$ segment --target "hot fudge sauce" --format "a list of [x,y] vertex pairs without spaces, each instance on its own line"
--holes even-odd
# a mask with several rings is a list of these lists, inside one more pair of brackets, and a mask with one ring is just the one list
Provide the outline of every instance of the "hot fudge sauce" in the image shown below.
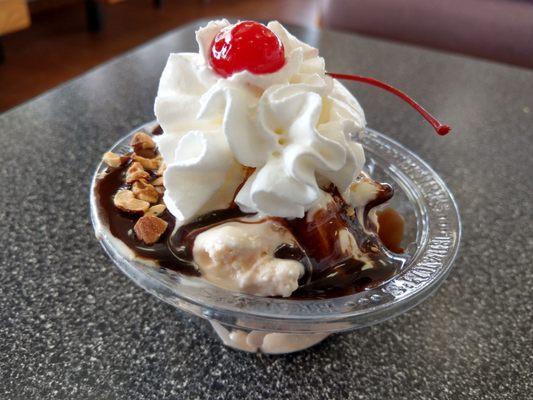
[[[401,252],[399,245],[403,220],[393,209],[387,209],[378,213],[379,228],[378,232],[369,217],[369,210],[384,203],[392,197],[393,191],[389,185],[376,183],[378,189],[376,198],[361,210],[365,228],[361,226],[355,213],[333,186],[326,189],[334,200],[325,207],[314,213],[313,218],[287,219],[268,217],[283,225],[292,233],[298,244],[285,244],[278,247],[274,253],[275,258],[298,260],[305,268],[305,275],[300,278],[299,287],[290,298],[299,299],[327,298],[347,295],[378,286],[393,277],[402,265],[390,255],[389,251]],[[111,234],[123,242],[139,257],[153,261],[162,267],[187,275],[201,276],[193,261],[192,250],[195,238],[201,233],[220,224],[232,221],[259,223],[265,220],[244,219],[253,215],[244,213],[234,204],[226,209],[213,211],[198,217],[175,230],[176,220],[166,209],[159,217],[168,223],[168,228],[157,243],[148,246],[137,238],[133,228],[139,216],[118,210],[113,203],[113,196],[119,189],[129,189],[131,185],[125,184],[125,176],[130,163],[110,169],[96,182],[95,194],[101,215]],[[360,250],[372,264],[356,258],[341,248],[338,238],[342,230],[348,230],[354,237]]]

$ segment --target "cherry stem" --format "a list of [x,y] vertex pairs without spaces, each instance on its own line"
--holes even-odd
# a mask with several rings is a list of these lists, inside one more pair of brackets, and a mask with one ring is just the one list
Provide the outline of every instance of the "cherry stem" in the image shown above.
[[373,78],[350,74],[332,73],[326,73],[333,78],[338,79],[342,79],[361,82],[369,84],[383,89],[399,97],[405,101],[410,105],[428,121],[439,135],[445,135],[452,131],[450,127],[441,123],[419,104],[412,99],[406,94],[398,89],[388,84]]

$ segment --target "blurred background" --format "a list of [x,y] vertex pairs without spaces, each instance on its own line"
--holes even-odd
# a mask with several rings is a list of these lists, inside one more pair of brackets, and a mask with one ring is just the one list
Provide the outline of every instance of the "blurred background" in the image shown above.
[[111,58],[170,30],[200,18],[220,17],[269,20],[275,19],[288,24],[347,31],[459,53],[533,69],[533,0],[0,0],[0,112],[15,106]]

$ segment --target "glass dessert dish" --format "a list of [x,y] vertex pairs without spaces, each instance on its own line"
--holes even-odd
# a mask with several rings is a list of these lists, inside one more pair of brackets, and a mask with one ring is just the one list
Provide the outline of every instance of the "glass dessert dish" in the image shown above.
[[211,21],[196,32],[198,53],[171,53],[162,73],[153,109],[158,122],[149,123],[124,138],[105,154],[92,183],[92,217],[97,237],[118,267],[143,288],[170,304],[208,320],[225,345],[250,352],[285,353],[307,348],[332,333],[370,325],[407,310],[432,292],[449,272],[459,242],[460,226],[454,199],[437,175],[422,161],[399,144],[378,133],[367,129],[364,111],[354,96],[338,80],[356,81],[379,87],[403,99],[425,118],[440,136],[451,130],[404,93],[381,81],[363,76],[328,72],[318,50],[300,41],[275,20],[265,25],[250,20],[232,24],[225,20]]
[[[96,183],[106,169],[104,162],[98,166],[92,181],[91,194],[91,217],[97,238],[117,267],[141,287],[161,300],[209,321],[224,344],[241,350],[277,354],[302,350],[319,342],[332,333],[352,330],[376,324],[405,312],[425,299],[436,290],[449,273],[458,250],[461,232],[460,219],[454,198],[442,180],[424,161],[397,142],[378,132],[369,129],[355,139],[364,146],[366,157],[365,171],[373,180],[390,183],[394,190],[394,195],[387,205],[397,211],[405,221],[405,234],[401,245],[406,251],[393,257],[402,266],[392,277],[378,286],[349,295],[322,299],[300,299],[256,296],[223,289],[200,277],[190,276],[160,266],[138,257],[122,242],[110,234],[95,195]],[[156,122],[151,122],[125,136],[111,148],[110,152],[124,154],[130,150],[129,144],[134,133],[140,131],[150,135],[158,126]]]

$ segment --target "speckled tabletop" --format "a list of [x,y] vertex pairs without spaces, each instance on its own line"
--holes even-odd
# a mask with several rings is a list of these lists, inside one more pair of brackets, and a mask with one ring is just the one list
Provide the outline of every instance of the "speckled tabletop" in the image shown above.
[[382,78],[402,88],[455,128],[455,133],[445,138],[437,137],[418,115],[392,96],[367,86],[350,84],[365,109],[370,126],[397,138],[431,164],[450,186],[460,205],[464,231],[462,247],[452,274],[433,297],[405,315],[373,327],[331,337],[314,348],[288,356],[256,356],[224,348],[202,321],[179,313],[139,289],[113,266],[94,238],[89,218],[88,197],[90,177],[103,151],[132,128],[153,118],[152,106],[159,76],[169,51],[194,51],[194,24],[168,34],[0,116],[0,241],[0,399],[261,399],[524,399],[533,397],[533,244],[532,213],[533,179],[533,71],[526,70],[344,34],[294,29],[295,34],[320,48],[330,70],[365,74]]

